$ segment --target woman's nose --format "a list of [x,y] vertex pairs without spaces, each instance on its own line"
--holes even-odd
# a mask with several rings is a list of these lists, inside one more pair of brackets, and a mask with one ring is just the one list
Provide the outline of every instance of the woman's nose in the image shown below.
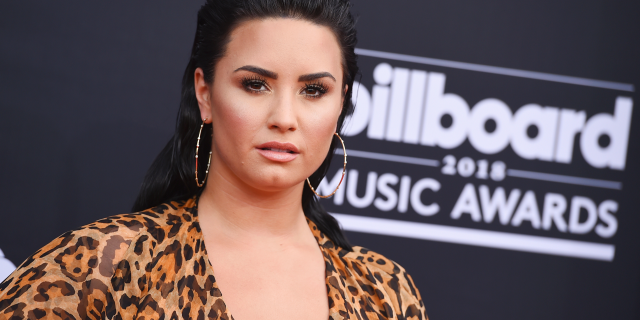
[[278,130],[282,132],[291,131],[295,131],[298,127],[296,111],[296,98],[289,95],[280,95],[275,100],[272,106],[272,110],[269,116],[268,123],[268,128]]

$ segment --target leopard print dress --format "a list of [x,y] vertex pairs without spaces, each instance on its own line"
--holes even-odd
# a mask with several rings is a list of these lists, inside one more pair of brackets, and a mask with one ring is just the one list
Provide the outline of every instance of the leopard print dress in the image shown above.
[[[32,255],[0,285],[0,320],[35,319],[159,319],[163,320],[186,319],[234,319],[227,310],[207,256],[197,217],[196,198],[186,201],[168,203],[139,213],[118,215],[103,219],[62,235]],[[336,246],[312,223],[308,223],[322,251],[326,267],[326,281],[331,319],[399,319],[427,319],[424,305],[411,278],[401,266],[379,254],[360,247],[354,247],[351,252]]]

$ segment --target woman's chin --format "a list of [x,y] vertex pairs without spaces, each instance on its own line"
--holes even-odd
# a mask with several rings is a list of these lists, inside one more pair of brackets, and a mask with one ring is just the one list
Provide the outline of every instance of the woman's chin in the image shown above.
[[250,180],[252,180],[250,184],[254,188],[261,191],[270,193],[285,192],[297,188],[304,183],[305,179],[294,179],[285,175],[275,174],[269,174],[263,175]]

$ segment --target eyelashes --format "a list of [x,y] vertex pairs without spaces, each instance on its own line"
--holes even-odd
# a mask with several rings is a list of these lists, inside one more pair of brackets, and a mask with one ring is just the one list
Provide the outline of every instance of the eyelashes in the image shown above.
[[258,93],[263,92],[269,89],[265,80],[265,79],[262,78],[258,76],[252,76],[248,77],[243,77],[241,81],[241,83],[243,87],[246,91],[254,93]]
[[302,91],[303,93],[312,98],[318,98],[322,96],[328,92],[328,89],[322,82],[318,81],[310,84],[305,84],[305,85]]
[[[244,77],[241,80],[241,84],[244,89],[248,92],[257,94],[264,93],[271,90],[265,78],[255,75]],[[300,89],[299,93],[304,95],[309,98],[316,99],[321,97],[327,93],[330,89],[321,81],[316,81],[312,83],[307,83]]]

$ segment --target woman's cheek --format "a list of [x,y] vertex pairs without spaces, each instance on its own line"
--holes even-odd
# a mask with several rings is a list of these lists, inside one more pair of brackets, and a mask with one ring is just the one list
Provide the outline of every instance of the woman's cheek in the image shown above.
[[224,126],[228,131],[230,135],[234,135],[248,129],[254,128],[259,121],[260,114],[256,111],[262,109],[256,105],[256,101],[245,101],[242,97],[234,96],[225,96],[219,103],[215,108],[219,119],[220,125]]
[[237,101],[241,99],[218,99],[213,112],[214,121],[215,143],[218,145],[220,152],[224,153],[223,158],[243,159],[245,151],[250,148],[253,135],[252,133],[256,127],[256,119],[257,115],[248,108],[244,107],[242,101]]
[[[334,138],[333,134],[336,132],[336,125],[339,114],[332,112],[324,112],[321,115],[316,113],[317,117],[309,120],[307,136],[305,140],[311,142],[311,147],[313,150],[311,157],[313,158],[311,164],[314,168],[319,166],[324,160],[331,144]],[[332,110],[328,108],[324,110]]]

